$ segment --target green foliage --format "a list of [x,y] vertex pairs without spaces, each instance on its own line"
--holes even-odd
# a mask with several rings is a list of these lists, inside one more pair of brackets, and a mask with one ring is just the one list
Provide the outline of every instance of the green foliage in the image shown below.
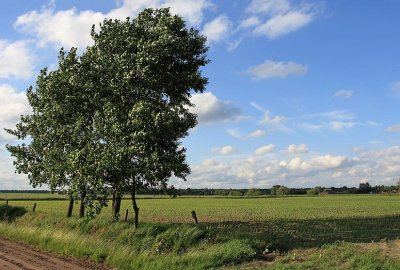
[[167,189],[168,181],[172,176],[183,179],[191,172],[186,160],[186,150],[179,141],[188,135],[188,130],[196,125],[196,115],[189,112],[191,92],[203,92],[208,81],[201,73],[200,68],[208,63],[206,38],[193,28],[186,28],[183,18],[172,14],[166,9],[145,9],[136,18],[123,20],[104,20],[96,33],[94,25],[91,32],[94,43],[79,57],[74,47],[67,53],[61,48],[57,70],[49,72],[45,68],[40,72],[35,88],[31,87],[26,92],[34,113],[22,117],[15,130],[6,130],[21,140],[31,138],[30,142],[6,147],[16,159],[16,172],[28,174],[32,187],[48,185],[52,191],[59,189],[67,189],[69,194],[81,200],[89,210],[88,215],[98,214],[106,202],[106,188],[110,187],[117,197],[124,193],[132,194],[134,210],[138,214],[135,198],[137,190],[152,188]]
[[[30,212],[20,217],[12,224],[0,223],[0,235],[25,241],[45,249],[106,263],[120,269],[208,269],[238,265],[236,269],[244,268],[254,260],[268,258],[268,252],[278,251],[287,254],[279,257],[273,265],[267,265],[273,269],[381,269],[396,269],[393,261],[381,258],[376,252],[359,252],[354,246],[337,241],[369,243],[374,241],[379,243],[383,238],[394,239],[398,236],[398,227],[400,223],[400,213],[397,196],[366,195],[336,196],[275,198],[271,197],[247,198],[231,198],[193,197],[170,199],[148,199],[139,200],[143,208],[143,225],[135,231],[131,229],[132,219],[127,222],[109,222],[110,209],[106,208],[96,219],[79,219],[75,216],[67,220],[59,210],[64,210],[69,201],[39,201],[35,213]],[[191,209],[195,209],[202,224],[193,224],[190,214]],[[31,207],[32,202],[22,201],[9,201],[14,206]],[[123,200],[122,209],[129,207],[129,201]]]
[[5,205],[1,205],[0,208],[0,221],[9,221],[7,222],[15,221],[16,218],[24,215],[27,211],[27,209],[23,207],[20,207],[16,206],[16,207]]
[[243,195],[248,196],[259,196],[263,195],[261,191],[257,189],[253,188],[250,189]]
[[242,196],[243,195],[240,191],[236,190],[231,190],[230,192],[229,190],[228,196]]
[[278,270],[303,270],[308,269],[329,270],[333,269],[337,270],[358,269],[363,269],[368,270],[372,269],[389,270],[400,269],[400,262],[394,260],[383,256],[377,251],[368,251],[366,252],[349,243],[339,242],[337,243],[328,245],[324,245],[321,249],[303,250],[295,250],[291,251],[285,256],[279,259],[271,266],[267,269]]
[[280,196],[290,195],[290,189],[288,187],[279,185],[274,185],[271,189],[271,195]]
[[308,190],[307,191],[307,195],[310,196],[314,196],[319,195],[321,191],[321,187],[316,187],[312,188]]

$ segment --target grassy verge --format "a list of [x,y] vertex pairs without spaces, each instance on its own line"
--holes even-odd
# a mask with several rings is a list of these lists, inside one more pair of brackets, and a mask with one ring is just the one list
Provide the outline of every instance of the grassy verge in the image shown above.
[[[319,206],[316,202],[326,202],[325,198],[315,201],[311,199],[312,204],[302,204],[315,212],[297,216],[297,203],[304,202],[303,198],[289,199],[285,201],[278,199],[253,199],[239,200],[202,199],[192,198],[176,200],[142,200],[143,210],[141,227],[135,231],[131,222],[109,222],[109,215],[106,211],[94,219],[65,218],[66,201],[39,202],[35,213],[32,213],[32,202],[10,202],[10,206],[0,206],[0,235],[26,242],[46,250],[97,261],[122,269],[213,269],[217,268],[250,269],[270,267],[272,269],[400,269],[399,261],[386,258],[378,251],[370,250],[362,250],[356,245],[347,243],[369,243],[373,241],[395,241],[399,234],[400,218],[397,213],[391,198],[383,202],[379,200],[380,212],[371,212],[369,217],[354,201],[365,197],[350,198],[334,206],[340,212],[343,217],[332,218],[323,211],[317,209],[325,209],[325,205]],[[201,218],[209,218],[212,222],[194,224],[173,222],[171,218],[180,217],[191,209],[200,209],[199,200],[203,204]],[[223,221],[228,219],[235,220],[234,214],[247,213],[243,218],[247,222]],[[255,217],[248,212],[255,209],[263,215],[263,220],[258,220],[259,214]],[[367,198],[371,209],[379,206],[374,204],[375,198]],[[274,208],[268,204],[272,204],[280,210],[262,212]],[[382,213],[395,213],[383,217]],[[220,222],[213,221],[218,217]],[[155,211],[157,220],[153,218]],[[206,215],[206,210],[211,212]]]
[[238,263],[249,260],[256,255],[256,246],[247,239],[238,237],[227,238],[218,236],[215,231],[206,225],[164,224],[143,224],[138,230],[134,230],[132,223],[112,223],[103,219],[80,219],[74,218],[66,219],[61,215],[47,216],[43,214],[28,213],[14,222],[1,222],[0,227],[0,235],[28,243],[49,251],[55,251],[62,254],[85,258],[104,263],[123,269],[208,269],[214,267]]

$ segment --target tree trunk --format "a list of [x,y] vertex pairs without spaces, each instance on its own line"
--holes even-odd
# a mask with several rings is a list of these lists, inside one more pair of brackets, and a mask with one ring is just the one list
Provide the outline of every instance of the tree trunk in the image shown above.
[[116,196],[116,192],[117,191],[113,190],[112,195],[112,209],[111,207],[112,211],[112,218],[114,216],[114,212],[115,202]]
[[112,220],[114,221],[118,221],[120,213],[121,202],[122,196],[119,194],[113,194],[112,212]]
[[134,227],[136,230],[139,226],[139,209],[137,205],[136,200],[135,191],[132,191],[131,193],[132,197],[132,201],[134,213]]
[[122,195],[115,189],[113,189],[112,196],[112,213],[111,217],[112,221],[118,221],[119,219],[120,209],[121,205],[121,201]]
[[81,202],[80,206],[79,217],[84,217],[85,213],[85,206],[84,202],[86,197],[86,191],[83,191],[81,195]]
[[119,217],[121,205],[122,196],[121,195],[117,195],[115,205],[115,214]]
[[67,217],[71,217],[72,215],[73,210],[74,200],[73,196],[70,196],[70,199],[68,208],[67,213]]

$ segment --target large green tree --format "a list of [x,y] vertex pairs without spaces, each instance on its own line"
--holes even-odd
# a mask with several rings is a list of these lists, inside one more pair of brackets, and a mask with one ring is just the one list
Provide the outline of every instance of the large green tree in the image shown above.
[[[132,202],[135,215],[135,224],[137,228],[139,211],[135,195],[138,190],[151,187],[166,188],[168,179],[172,176],[185,179],[190,170],[185,160],[185,150],[179,140],[188,135],[188,130],[196,125],[196,116],[189,112],[191,91],[202,92],[208,80],[202,76],[200,68],[209,62],[206,57],[207,48],[205,44],[206,38],[195,29],[186,27],[182,18],[170,14],[169,9],[146,9],[133,19],[119,20],[106,20],[102,23],[98,32],[92,29],[93,44],[82,57],[82,63],[86,68],[86,78],[89,86],[96,95],[93,100],[99,106],[94,122],[99,141],[99,148],[103,153],[98,161],[100,167],[110,175],[109,182],[117,197],[124,192],[129,192],[132,196]],[[116,209],[113,214],[118,214]]]
[[8,149],[16,159],[15,164],[17,172],[27,174],[33,187],[47,185],[51,191],[62,189],[67,190],[71,199],[67,215],[71,217],[74,197],[81,198],[80,216],[83,216],[87,190],[86,178],[81,175],[80,170],[75,170],[77,166],[73,166],[74,159],[72,155],[76,156],[76,151],[82,149],[91,133],[87,117],[88,108],[84,106],[84,97],[81,92],[81,86],[79,78],[79,58],[74,48],[67,53],[62,49],[59,54],[59,64],[57,69],[50,72],[46,69],[42,70],[38,77],[35,88],[31,87],[27,90],[27,97],[32,109],[32,114],[21,117],[21,121],[17,124],[16,129],[6,131],[27,142],[15,146],[7,145]]
[[[22,118],[15,131],[9,131],[21,139],[30,138],[30,143],[7,147],[16,158],[17,171],[28,173],[32,184],[48,184],[51,188],[66,184],[73,194],[92,209],[96,201],[106,188],[111,188],[113,196],[113,220],[118,219],[121,195],[130,192],[135,216],[134,226],[138,228],[139,212],[136,197],[137,190],[149,188],[167,188],[169,179],[173,176],[184,180],[191,170],[186,162],[186,150],[179,141],[188,135],[188,130],[196,125],[196,116],[189,111],[191,92],[204,92],[207,79],[201,75],[201,67],[208,64],[206,38],[193,28],[187,28],[182,18],[171,14],[168,9],[146,9],[133,19],[119,20],[104,20],[97,33],[93,25],[91,33],[94,42],[79,58],[74,48],[68,53],[60,52],[59,69],[49,73],[44,69],[39,76],[36,88],[28,90],[28,99],[33,108],[33,114]],[[104,200],[99,200],[99,210]]]

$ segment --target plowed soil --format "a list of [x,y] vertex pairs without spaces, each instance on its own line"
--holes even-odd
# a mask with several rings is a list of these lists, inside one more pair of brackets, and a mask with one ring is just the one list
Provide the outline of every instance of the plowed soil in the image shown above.
[[74,258],[64,257],[50,253],[38,250],[31,246],[0,237],[0,269],[3,270],[58,270],[62,269],[69,270],[108,270],[113,269],[102,265],[83,260],[76,259]]

